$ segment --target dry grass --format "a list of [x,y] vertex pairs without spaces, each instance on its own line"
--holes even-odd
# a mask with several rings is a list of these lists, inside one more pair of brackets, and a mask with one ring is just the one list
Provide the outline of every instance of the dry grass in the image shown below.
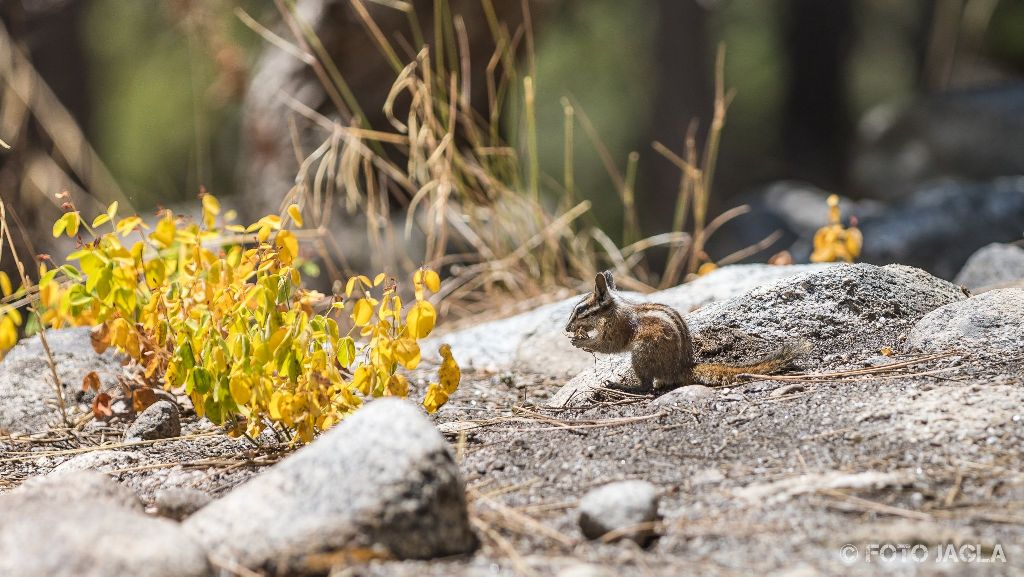
[[[557,296],[562,290],[586,285],[599,270],[614,269],[622,287],[645,292],[678,283],[710,260],[702,248],[723,220],[708,221],[707,208],[711,194],[719,141],[731,95],[724,90],[724,50],[719,50],[714,114],[705,143],[696,143],[696,121],[684,142],[681,156],[659,142],[653,146],[682,170],[673,230],[643,238],[638,224],[636,199],[638,152],[629,153],[623,174],[579,103],[565,97],[561,100],[564,112],[564,169],[561,179],[541,174],[537,148],[536,100],[545,97],[535,82],[532,31],[527,1],[523,3],[525,24],[512,31],[496,19],[491,0],[481,0],[495,50],[490,54],[470,54],[467,22],[444,2],[435,3],[433,39],[426,40],[410,4],[396,1],[379,5],[407,13],[409,30],[383,32],[361,0],[352,0],[352,7],[379,50],[395,70],[395,81],[385,102],[378,103],[389,122],[389,127],[370,127],[343,76],[307,24],[285,2],[277,2],[292,39],[278,37],[240,10],[240,19],[265,38],[312,66],[341,121],[311,110],[286,94],[281,95],[295,113],[314,121],[328,136],[312,153],[295,148],[303,160],[294,188],[281,201],[281,208],[299,201],[313,220],[317,237],[311,240],[331,275],[348,272],[347,252],[328,234],[332,213],[340,210],[363,216],[375,269],[406,271],[422,265],[445,270],[448,280],[441,295],[444,307],[459,316],[493,309],[502,295],[514,295],[516,300]],[[620,244],[596,225],[589,200],[579,198],[574,176],[574,133],[579,125],[597,152],[620,199],[624,218]],[[485,58],[487,103],[483,111],[472,107],[471,60]],[[646,253],[657,246],[669,248],[668,267],[661,273],[652,272]]]
[[[300,240],[320,256],[329,279],[336,280],[354,272],[346,247],[331,233],[332,217],[343,211],[364,221],[372,268],[402,274],[423,265],[444,271],[448,280],[439,296],[443,313],[452,318],[494,311],[510,301],[538,303],[564,296],[586,286],[599,270],[613,269],[622,288],[645,292],[673,285],[697,273],[710,260],[703,247],[723,222],[743,212],[737,208],[709,221],[708,214],[720,138],[732,94],[724,90],[724,49],[718,53],[714,113],[705,142],[698,142],[696,120],[675,153],[667,144],[653,142],[653,149],[680,167],[680,182],[671,231],[641,231],[637,212],[638,151],[617,160],[608,150],[581,104],[570,97],[560,98],[564,113],[563,172],[557,177],[541,173],[537,141],[536,102],[553,97],[536,84],[534,42],[528,2],[523,2],[524,24],[513,29],[499,20],[491,0],[480,0],[494,49],[489,54],[470,54],[469,24],[443,1],[435,2],[434,30],[422,30],[410,2],[373,0],[376,9],[404,12],[407,30],[382,30],[363,0],[351,0],[351,7],[396,75],[386,101],[366,104],[384,112],[389,126],[370,126],[353,90],[308,24],[300,19],[290,1],[275,0],[288,34],[277,34],[239,9],[238,18],[268,42],[300,59],[314,71],[336,113],[326,117],[287,94],[279,94],[294,112],[315,122],[326,136],[316,150],[302,150],[295,133],[291,135],[300,165],[295,185],[281,201],[281,209],[293,202],[302,203],[309,227],[299,233]],[[131,212],[132,208],[77,126],[1,27],[0,44],[10,49],[0,55],[0,78],[6,79],[5,100],[22,104],[12,126],[24,128],[27,116],[35,117],[54,141],[56,154],[46,165],[61,174],[60,183],[79,181],[84,187],[71,193],[94,198],[98,206],[114,199]],[[580,130],[597,153],[622,206],[622,230],[602,231],[575,182],[575,136]],[[56,203],[54,181],[41,182],[30,169],[21,187]],[[668,249],[667,267],[658,271],[647,257],[651,249]],[[472,103],[473,82],[484,83],[487,104],[477,110]],[[35,299],[31,289],[17,299],[5,299],[5,305],[21,307]],[[762,243],[720,261],[727,264],[765,247]],[[487,62],[484,78],[471,78],[472,62]],[[4,130],[4,136],[14,144],[20,131]]]

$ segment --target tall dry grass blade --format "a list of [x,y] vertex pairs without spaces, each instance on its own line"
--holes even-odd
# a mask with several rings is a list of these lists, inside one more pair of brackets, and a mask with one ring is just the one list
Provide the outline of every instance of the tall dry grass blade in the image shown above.
[[386,37],[383,32],[369,13],[361,0],[350,0],[351,4],[359,17],[361,22],[368,33],[374,40],[378,48],[384,55],[388,62],[396,73],[402,70],[403,66],[397,54]]
[[529,191],[534,203],[540,203],[539,180],[539,156],[537,142],[537,134],[535,100],[533,77],[528,76],[523,79],[525,112],[527,127],[527,160],[529,164]]
[[624,228],[623,233],[623,242],[628,244],[636,241],[640,235],[640,228],[638,222],[635,201],[635,189],[639,159],[639,155],[635,150],[628,155],[626,176],[624,181],[623,194],[623,205],[624,211],[623,224]]
[[247,27],[257,34],[266,41],[308,65],[314,65],[317,59],[311,53],[303,51],[293,43],[286,40],[261,24],[250,15],[240,6],[234,7],[234,13],[239,20]]
[[565,189],[565,201],[567,205],[575,204],[576,200],[574,162],[574,133],[575,115],[573,107],[567,98],[563,97],[561,103],[563,108],[564,122],[563,163],[564,167],[563,176],[563,185]]

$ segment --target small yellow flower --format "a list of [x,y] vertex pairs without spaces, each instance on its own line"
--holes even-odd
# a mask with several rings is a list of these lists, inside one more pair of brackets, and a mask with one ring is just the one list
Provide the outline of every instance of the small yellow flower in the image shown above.
[[849,228],[842,226],[839,204],[839,197],[833,194],[828,197],[827,201],[829,208],[829,224],[819,229],[816,233],[813,241],[814,249],[809,259],[813,262],[836,262],[841,261],[852,262],[860,256],[863,240],[862,234],[856,226],[856,219],[852,218]]

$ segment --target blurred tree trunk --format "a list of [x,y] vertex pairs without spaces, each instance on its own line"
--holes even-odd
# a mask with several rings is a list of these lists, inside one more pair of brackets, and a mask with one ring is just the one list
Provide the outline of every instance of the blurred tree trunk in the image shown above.
[[783,29],[783,46],[788,72],[781,127],[784,152],[790,174],[795,178],[807,180],[824,188],[836,188],[844,183],[852,126],[846,85],[849,69],[849,58],[855,34],[853,0],[789,0],[784,14]]
[[[658,0],[658,24],[655,43],[655,76],[658,83],[650,119],[650,140],[659,141],[683,157],[686,134],[692,121],[698,122],[697,143],[702,142],[710,120],[713,102],[713,80],[711,72],[706,9],[695,0]],[[642,229],[647,235],[665,232],[671,228],[681,175],[678,167],[651,150],[651,141],[641,143],[639,149],[643,157],[652,158],[645,168],[647,176],[639,191],[638,208]]]
[[[13,148],[0,154],[0,195],[8,209],[8,220],[20,259],[25,262],[27,271],[34,273],[34,252],[50,250],[50,224],[58,212],[54,195],[66,189],[73,189],[81,185],[49,135],[36,118],[42,98],[30,103],[23,100],[26,94],[34,100],[41,90],[33,76],[33,69],[80,128],[87,125],[91,102],[88,83],[88,71],[81,25],[88,2],[84,0],[56,0],[49,2],[0,2],[0,22],[6,32],[0,39],[0,69],[0,137]],[[12,258],[3,260],[3,269],[16,279]],[[16,52],[24,53],[28,61],[18,56]],[[10,247],[4,246],[1,251],[8,253]]]

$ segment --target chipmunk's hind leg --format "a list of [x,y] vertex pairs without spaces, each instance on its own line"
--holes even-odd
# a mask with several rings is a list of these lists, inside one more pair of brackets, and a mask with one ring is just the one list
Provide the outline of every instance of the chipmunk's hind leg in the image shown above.
[[689,367],[681,374],[674,374],[670,377],[660,377],[655,379],[656,385],[656,391],[659,396],[679,388],[693,384],[692,373]]

